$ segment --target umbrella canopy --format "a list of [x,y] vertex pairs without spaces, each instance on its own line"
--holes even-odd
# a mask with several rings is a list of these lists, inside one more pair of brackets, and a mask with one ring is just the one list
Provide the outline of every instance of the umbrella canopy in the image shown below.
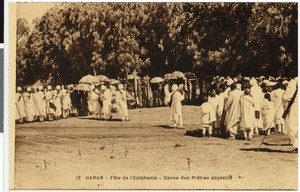
[[177,79],[177,77],[172,73],[167,73],[164,77],[164,79]]
[[78,84],[75,88],[75,90],[84,91],[91,91],[90,85],[86,84]]
[[151,79],[150,82],[151,83],[161,83],[165,80],[163,78],[159,77],[155,77]]
[[188,72],[184,73],[184,76],[187,78],[192,79],[196,78],[196,75],[192,72]]
[[107,76],[103,75],[98,75],[97,78],[99,82],[110,82],[110,80]]
[[79,82],[81,84],[98,84],[99,82],[99,81],[95,76],[89,75],[85,75],[87,76],[82,77]]
[[110,84],[119,84],[121,82],[118,80],[114,79],[110,79]]
[[178,78],[185,78],[185,77],[184,73],[183,73],[179,71],[175,71],[171,74],[173,74]]

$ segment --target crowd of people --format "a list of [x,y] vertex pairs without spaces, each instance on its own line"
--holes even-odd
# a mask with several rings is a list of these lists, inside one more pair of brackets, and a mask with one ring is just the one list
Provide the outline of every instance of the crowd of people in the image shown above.
[[[200,110],[199,127],[202,131],[203,137],[220,136],[228,133],[230,139],[236,139],[237,134],[241,132],[244,139],[251,140],[253,136],[263,133],[269,135],[272,130],[282,133],[286,130],[290,136],[292,144],[297,148],[297,113],[297,77],[293,78],[272,77],[266,78],[264,76],[258,77],[244,77],[226,78],[217,76],[212,79],[212,81],[203,88],[201,93],[196,92],[200,99]],[[27,87],[23,90],[21,87],[17,87],[16,100],[16,119],[17,123],[40,121],[51,121],[74,116],[83,116],[93,114],[96,119],[101,119],[108,120],[112,118],[112,111],[121,113],[122,121],[129,121],[128,108],[128,99],[128,86],[121,84],[113,85],[108,83],[100,85],[90,85],[90,91],[75,90],[73,85],[57,85],[54,89],[50,86]],[[190,96],[187,94],[186,81],[166,80],[161,84],[159,84],[160,89],[163,93],[163,98],[159,99],[160,106],[169,106],[171,109],[171,120],[175,128],[183,128],[183,115],[182,106],[184,102]]]
[[[268,78],[262,76],[257,78],[252,77],[234,78],[215,77],[211,83],[201,95],[202,100],[200,118],[200,127],[203,136],[222,135],[224,129],[230,135],[229,139],[236,139],[237,133],[241,132],[245,140],[251,140],[253,136],[263,133],[269,135],[271,130],[283,133],[284,128],[289,135],[291,142],[297,151],[298,140],[297,137],[298,121],[297,98],[297,77],[291,79],[285,78],[276,78],[272,77]],[[174,123],[175,128],[178,123],[181,128],[183,125],[182,101],[184,100],[184,91],[175,84],[172,87],[172,92],[166,92],[169,97],[167,100],[170,104],[172,112],[171,118]]]
[[127,99],[128,99],[123,84],[119,84],[116,86],[108,84],[104,84],[96,86],[92,84],[89,91],[79,90],[75,89],[73,84],[67,86],[63,85],[57,85],[54,89],[49,85],[44,88],[43,86],[34,87],[28,86],[24,91],[21,87],[17,87],[16,98],[15,96],[16,113],[15,118],[17,123],[31,122],[38,121],[42,122],[46,120],[49,121],[57,120],[74,116],[86,116],[91,114],[95,115],[95,119],[102,119],[107,120],[112,118],[111,112],[115,109],[117,111],[122,114],[122,120],[125,121],[129,120],[128,116]]

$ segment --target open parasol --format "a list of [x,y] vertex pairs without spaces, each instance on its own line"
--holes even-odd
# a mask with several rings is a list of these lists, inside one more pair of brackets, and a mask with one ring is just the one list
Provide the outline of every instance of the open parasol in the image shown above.
[[166,75],[165,73],[164,79],[168,79],[166,80],[171,79],[176,79],[178,78],[174,75],[176,74],[171,73],[167,73]]
[[110,80],[107,76],[103,75],[98,75],[97,78],[99,82],[110,82]]
[[183,72],[177,71],[175,71],[171,74],[173,74],[177,77],[175,78],[185,78],[185,76]]
[[81,84],[98,84],[99,82],[99,81],[95,76],[89,75],[85,75],[87,76],[82,77],[79,82]]
[[151,83],[155,84],[156,83],[161,83],[165,80],[163,78],[159,77],[155,77],[151,79],[150,82]]
[[84,91],[90,91],[91,90],[90,85],[86,84],[78,84],[75,88],[75,90]]

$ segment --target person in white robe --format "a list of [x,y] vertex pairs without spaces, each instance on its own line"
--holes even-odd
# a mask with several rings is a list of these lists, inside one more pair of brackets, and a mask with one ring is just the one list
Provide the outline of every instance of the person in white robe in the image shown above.
[[236,84],[234,83],[229,87],[231,87],[231,91],[229,93],[229,97],[227,101],[226,100],[225,108],[226,114],[224,123],[226,127],[226,130],[229,132],[231,139],[235,139],[235,135],[236,135],[238,130],[240,118],[240,96],[241,98],[240,91],[236,88]]
[[294,147],[296,152],[298,152],[298,95],[297,91],[298,79],[297,77],[291,80],[290,80],[284,93],[282,97],[282,99],[284,103],[285,108],[287,107],[289,102],[291,102],[291,98],[292,99],[294,94],[296,93],[296,96],[285,119],[285,126],[288,132],[288,134],[291,140],[291,142]]
[[122,121],[129,121],[129,115],[127,103],[127,99],[128,99],[126,95],[126,90],[124,90],[124,88],[123,84],[118,84],[118,90],[116,94],[117,97],[116,98],[118,112],[120,113],[122,117]]
[[284,110],[282,103],[282,98],[284,91],[285,90],[281,89],[281,84],[279,83],[277,83],[275,88],[276,89],[272,91],[271,96],[272,101],[274,106],[275,112],[275,121],[276,131],[281,132],[279,133],[284,133],[283,127],[284,125],[284,119],[282,117]]
[[182,106],[182,102],[184,99],[184,95],[180,93],[178,89],[179,89],[178,85],[174,84],[172,86],[172,92],[170,97],[171,107],[171,122],[172,120],[174,124],[174,128],[178,127],[177,126],[178,121],[179,123],[180,128],[184,127],[183,126],[183,119]]
[[69,116],[71,108],[71,103],[69,91],[64,85],[62,85],[61,94],[62,111],[62,118],[67,118]]
[[252,78],[249,82],[251,86],[251,93],[249,93],[253,96],[255,103],[255,107],[254,105],[255,111],[255,125],[253,133],[254,134],[258,135],[259,133],[259,129],[262,129],[263,127],[261,111],[261,107],[263,99],[263,93],[261,87],[258,86],[257,81],[255,78]]
[[102,110],[104,118],[105,119],[107,120],[112,118],[111,111],[112,98],[112,94],[111,89],[104,85],[103,84],[101,88],[104,92],[102,96],[103,106]]
[[18,124],[19,123],[23,123],[25,116],[26,118],[25,105],[23,97],[22,90],[22,88],[21,87],[17,87],[17,90],[15,98],[15,103],[16,109],[15,114],[15,118]]
[[46,108],[47,118],[50,122],[51,121],[54,119],[54,115],[56,107],[55,107],[53,99],[54,96],[52,88],[49,84],[47,87],[47,91],[45,92],[46,100]]
[[27,122],[31,122],[35,120],[36,114],[34,103],[34,97],[33,99],[32,89],[29,87],[27,87],[27,89],[25,93],[23,93],[24,102],[25,104],[26,120]]
[[[201,123],[202,133],[203,137],[206,137],[206,133],[207,131],[210,138],[212,135],[212,128],[213,124],[216,120],[216,110],[213,105],[213,103],[211,98],[211,102],[208,101],[208,97],[207,96],[203,96],[203,102],[205,102],[201,105],[200,110]],[[212,98],[214,97],[210,97]]]
[[38,86],[37,91],[35,94],[35,100],[37,107],[38,113],[39,111],[39,116],[38,118],[40,122],[44,121],[46,116],[46,99],[45,95],[43,91],[43,87],[42,86]]
[[273,103],[271,101],[271,95],[268,93],[267,92],[264,96],[264,98],[262,104],[262,111],[263,129],[261,130],[266,131],[267,136],[268,135],[270,135],[270,131],[275,125],[274,121],[275,119],[275,112]]
[[251,89],[247,88],[244,90],[244,94],[241,96],[240,103],[241,107],[241,111],[240,130],[244,132],[243,133],[245,140],[249,140],[249,142],[252,138],[252,132],[254,128],[255,116],[254,109],[255,101],[254,103],[254,99],[251,95],[250,97],[250,90]]
[[221,100],[220,96],[218,95],[217,94],[215,89],[212,89],[208,98],[208,102],[213,106],[213,108],[216,120],[215,121],[212,126],[213,132],[215,132],[215,134],[221,135],[220,128],[221,125],[220,124],[223,109],[220,108],[223,106],[220,106]]
[[56,120],[59,120],[61,118],[62,112],[61,97],[62,95],[60,89],[61,91],[61,88],[58,84],[56,87],[56,90],[53,91],[54,96],[53,98],[54,104],[56,108],[55,112],[55,116],[54,114]]
[[99,94],[99,90],[94,87],[96,86],[92,85],[91,86],[91,97],[92,111],[94,116],[95,114],[95,119],[101,119],[101,108]]

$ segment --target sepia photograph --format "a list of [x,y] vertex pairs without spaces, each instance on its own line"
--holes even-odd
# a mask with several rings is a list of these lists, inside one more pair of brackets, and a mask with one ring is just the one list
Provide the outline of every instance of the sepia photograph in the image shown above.
[[132,2],[128,3],[98,2],[89,3],[77,2],[52,3],[32,2],[9,2],[9,116],[10,189],[22,190],[67,189],[163,189],[230,190],[298,190],[298,184],[298,24],[298,2],[275,3],[267,2],[205,2]]

